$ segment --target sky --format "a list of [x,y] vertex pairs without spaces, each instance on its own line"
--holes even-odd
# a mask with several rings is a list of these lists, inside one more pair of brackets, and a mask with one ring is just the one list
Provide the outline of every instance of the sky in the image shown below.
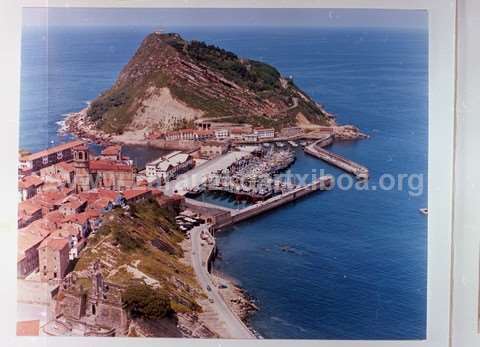
[[25,8],[23,14],[23,25],[28,26],[126,26],[156,26],[160,27],[179,26],[255,26],[284,27],[371,27],[394,28],[421,28],[426,29],[428,25],[428,15],[426,10],[389,10],[367,9],[204,9],[171,9],[95,8]]

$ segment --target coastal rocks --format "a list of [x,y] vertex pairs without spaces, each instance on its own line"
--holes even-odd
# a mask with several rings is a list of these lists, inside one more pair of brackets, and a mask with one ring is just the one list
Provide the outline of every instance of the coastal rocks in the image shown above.
[[336,140],[348,140],[367,139],[370,137],[369,136],[363,133],[356,127],[352,125],[345,125],[341,126],[336,126],[334,129],[334,135]]
[[238,297],[229,300],[232,305],[234,310],[239,317],[242,321],[247,322],[251,314],[258,310],[258,307],[255,305],[254,300],[245,290],[235,285],[235,289],[238,293]]

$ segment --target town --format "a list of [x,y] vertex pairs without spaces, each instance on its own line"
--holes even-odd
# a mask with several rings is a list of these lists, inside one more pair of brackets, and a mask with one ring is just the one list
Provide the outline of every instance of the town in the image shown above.
[[[21,153],[19,161],[18,248],[17,252],[18,296],[28,311],[29,304],[41,304],[50,312],[44,320],[27,319],[17,322],[20,330],[33,330],[35,334],[60,335],[91,335],[102,336],[125,335],[128,328],[128,316],[123,307],[120,288],[102,278],[99,262],[87,271],[93,285],[87,299],[82,299],[71,272],[91,238],[102,225],[104,216],[115,209],[128,210],[131,204],[154,199],[160,208],[175,210],[177,226],[192,243],[192,266],[218,317],[224,322],[225,336],[236,337],[252,337],[251,333],[219,294],[209,274],[212,256],[216,251],[214,237],[215,231],[308,194],[310,190],[323,190],[328,188],[330,179],[323,177],[308,186],[296,186],[273,180],[273,173],[286,169],[295,159],[293,148],[303,146],[306,153],[313,155],[363,179],[368,177],[368,169],[323,149],[334,140],[347,140],[365,137],[353,126],[317,127],[313,130],[296,127],[283,128],[279,133],[272,128],[254,128],[247,124],[242,125],[201,120],[196,122],[196,128],[158,133],[153,132],[146,134],[147,144],[171,148],[171,152],[147,163],[144,168],[137,168],[133,163],[133,159],[125,156],[120,144],[105,143],[100,153],[96,155],[89,149],[89,139],[78,139],[34,153]],[[202,190],[219,191],[249,199],[254,204],[243,210],[238,211],[209,204],[193,199]],[[265,174],[269,185],[262,185],[257,182]]]

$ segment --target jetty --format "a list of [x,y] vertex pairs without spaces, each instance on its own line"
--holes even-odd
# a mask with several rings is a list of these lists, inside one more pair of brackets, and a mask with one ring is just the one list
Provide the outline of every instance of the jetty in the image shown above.
[[305,153],[309,154],[339,168],[351,174],[355,175],[357,179],[368,179],[369,175],[369,171],[366,167],[354,162],[339,155],[326,150],[323,147],[327,146],[333,142],[333,136],[328,136],[324,138],[319,140],[318,140],[304,148]]
[[241,209],[235,209],[222,207],[208,203],[202,202],[187,198],[185,202],[187,208],[206,216],[207,222],[213,225],[214,230],[222,229],[243,221],[302,198],[314,192],[328,190],[331,188],[332,176],[323,176],[307,185],[301,186],[284,193]]

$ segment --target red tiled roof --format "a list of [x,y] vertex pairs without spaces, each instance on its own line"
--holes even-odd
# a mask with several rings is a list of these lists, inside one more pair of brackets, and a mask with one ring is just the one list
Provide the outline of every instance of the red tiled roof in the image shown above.
[[132,171],[133,167],[127,163],[102,159],[98,159],[96,160],[91,160],[90,163],[90,170],[93,171],[121,171],[128,172]]
[[88,209],[84,212],[86,217],[89,219],[95,219],[101,216],[101,214],[100,209],[93,207]]
[[93,208],[95,208],[102,209],[108,206],[109,203],[112,202],[112,199],[106,198],[101,198],[96,200],[91,204],[92,209]]
[[98,189],[98,191],[97,192],[100,198],[107,198],[113,201],[117,198],[119,194],[116,192],[112,190],[106,189]]
[[111,155],[118,155],[121,151],[122,147],[119,145],[110,145],[112,146],[108,146],[101,151],[101,154],[104,155],[110,156]]
[[69,224],[63,224],[60,229],[55,229],[50,236],[52,238],[65,238],[71,236],[79,237],[80,233],[79,229]]
[[51,205],[52,204],[58,204],[70,194],[74,190],[63,190],[61,191],[57,191],[45,192],[38,194],[34,197],[32,199],[39,202],[39,203]]
[[93,217],[86,212],[81,212],[83,213],[74,214],[70,216],[66,216],[64,220],[66,222],[76,223],[79,224],[83,225],[84,224],[91,218]]
[[59,238],[50,236],[45,239],[42,242],[39,247],[40,248],[47,247],[56,250],[61,250],[68,246],[69,242],[68,238],[62,237],[64,238]]
[[33,200],[27,200],[20,203],[19,203],[18,207],[18,211],[19,215],[23,215],[30,216],[32,215],[42,208],[41,204]]
[[123,195],[124,195],[125,199],[128,200],[132,199],[136,197],[141,196],[152,192],[148,189],[129,189],[131,190],[126,190]]
[[238,127],[234,128],[231,128],[230,132],[234,134],[244,134],[251,133],[251,130],[246,128]]
[[56,210],[51,212],[50,212],[45,215],[42,220],[46,223],[51,223],[57,225],[63,222],[65,218],[65,217],[60,211]]
[[81,207],[82,205],[86,204],[87,200],[80,199],[80,198],[75,197],[71,199],[70,199],[66,202],[62,204],[62,206],[73,209],[77,209]]
[[55,231],[56,225],[53,224],[45,221],[44,219],[40,219],[33,222],[26,227],[19,230],[22,230],[29,233],[40,236],[44,238],[51,234],[51,233],[54,229]]
[[38,320],[32,320],[28,321],[17,321],[16,326],[16,336],[39,336],[40,325],[40,321]]
[[70,172],[74,171],[74,166],[72,162],[63,162],[63,161],[56,164],[55,164],[57,169],[62,169],[64,171]]
[[20,161],[30,161],[44,157],[67,149],[76,147],[81,145],[85,143],[84,142],[80,140],[77,140],[73,141],[62,144],[34,153],[21,157]]
[[56,238],[58,237],[53,237],[49,236],[44,240],[42,242],[39,246],[39,249],[44,248],[49,248],[53,250],[60,251],[68,247],[69,247],[69,239],[66,237]]
[[78,193],[78,197],[83,200],[85,200],[90,204],[94,203],[95,201],[99,199],[99,194],[98,192],[90,191],[85,191],[87,192],[82,192]]
[[24,230],[19,230],[18,232],[17,243],[17,261],[21,260],[25,256],[25,252],[29,249],[41,243],[44,238],[44,237],[29,232]]
[[25,176],[19,180],[18,184],[19,188],[26,189],[30,188],[31,187],[37,187],[43,184],[43,183],[42,179],[38,176],[34,175],[28,175],[30,176]]

